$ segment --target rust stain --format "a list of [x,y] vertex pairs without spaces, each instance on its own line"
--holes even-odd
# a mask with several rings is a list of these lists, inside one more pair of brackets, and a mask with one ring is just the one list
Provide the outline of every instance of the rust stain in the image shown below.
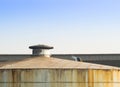
[[94,80],[94,74],[93,70],[89,69],[91,70],[88,70],[88,87],[94,87],[94,82],[93,84]]
[[120,70],[116,69],[64,69],[53,69],[49,68],[51,69],[1,69],[0,72],[0,87],[120,87]]

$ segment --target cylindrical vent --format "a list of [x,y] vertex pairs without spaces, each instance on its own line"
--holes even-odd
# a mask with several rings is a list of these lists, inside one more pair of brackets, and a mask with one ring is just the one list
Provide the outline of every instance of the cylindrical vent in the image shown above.
[[30,46],[29,48],[34,50],[32,52],[34,56],[41,56],[50,57],[50,53],[49,50],[54,48],[46,45],[33,45],[35,46]]

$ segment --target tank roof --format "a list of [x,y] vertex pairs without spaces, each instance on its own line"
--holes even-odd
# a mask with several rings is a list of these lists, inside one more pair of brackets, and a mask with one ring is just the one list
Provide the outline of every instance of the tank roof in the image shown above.
[[39,44],[40,45],[29,46],[30,49],[53,49],[53,47],[47,45],[43,45]]
[[51,57],[51,58],[39,56],[40,57],[33,57],[23,60],[11,63],[6,63],[5,65],[1,66],[0,65],[0,69],[120,69],[120,68],[111,66],[96,64],[83,62],[79,62],[75,61],[67,60],[62,59],[54,58]]

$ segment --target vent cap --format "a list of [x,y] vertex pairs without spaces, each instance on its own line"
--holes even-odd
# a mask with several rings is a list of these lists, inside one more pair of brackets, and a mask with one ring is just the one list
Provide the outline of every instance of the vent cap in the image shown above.
[[41,54],[41,56],[50,57],[50,53],[49,50],[52,49],[53,49],[53,47],[46,45],[42,45],[38,44],[40,45],[29,46],[29,48],[33,50],[32,53],[32,54],[36,56],[40,56]]

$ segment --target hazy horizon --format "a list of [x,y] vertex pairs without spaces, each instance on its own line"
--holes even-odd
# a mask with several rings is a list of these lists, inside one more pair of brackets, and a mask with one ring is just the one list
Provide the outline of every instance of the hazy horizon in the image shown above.
[[53,46],[55,46],[51,53],[72,54],[89,54],[96,53],[94,54],[105,53],[120,53],[120,45],[119,47],[120,42],[119,37],[120,39],[120,0],[0,0],[0,54],[31,54],[31,50],[27,48],[31,45],[42,44]]

